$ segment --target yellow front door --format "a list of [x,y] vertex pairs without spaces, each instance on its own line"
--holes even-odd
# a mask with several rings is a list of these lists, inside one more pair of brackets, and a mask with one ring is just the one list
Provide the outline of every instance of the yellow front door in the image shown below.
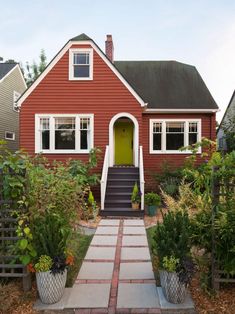
[[114,126],[115,140],[115,165],[132,165],[133,163],[133,123],[129,122],[121,121],[117,121]]

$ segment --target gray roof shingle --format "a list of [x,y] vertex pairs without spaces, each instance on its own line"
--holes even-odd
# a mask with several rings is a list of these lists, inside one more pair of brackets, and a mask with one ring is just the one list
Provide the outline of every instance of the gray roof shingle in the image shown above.
[[197,70],[194,66],[174,61],[115,61],[114,63],[116,67],[128,82],[148,105],[148,108],[159,109],[217,109],[218,107]]
[[0,63],[0,80],[5,77],[6,74],[15,67],[17,63]]

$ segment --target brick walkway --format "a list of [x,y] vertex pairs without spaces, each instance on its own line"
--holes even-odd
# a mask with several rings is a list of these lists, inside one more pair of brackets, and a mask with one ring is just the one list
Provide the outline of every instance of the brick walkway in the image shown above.
[[127,220],[119,219],[108,220],[102,219],[97,229],[82,265],[76,281],[71,291],[66,307],[72,308],[76,308],[75,314],[90,314],[101,313],[113,314],[118,313],[122,314],[129,313],[161,313],[157,289],[155,283],[144,224],[143,220],[139,219],[134,220],[130,219]]

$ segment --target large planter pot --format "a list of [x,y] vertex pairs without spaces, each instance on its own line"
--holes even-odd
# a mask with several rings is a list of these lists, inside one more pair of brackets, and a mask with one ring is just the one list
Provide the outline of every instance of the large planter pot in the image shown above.
[[163,270],[159,270],[160,276],[160,280],[162,288],[164,295],[168,302],[176,304],[184,302],[187,294],[187,290],[186,285],[180,282],[178,276],[176,272],[170,272]]
[[44,272],[36,272],[36,277],[37,287],[41,301],[46,304],[53,304],[58,302],[62,297],[64,292],[67,276],[67,269],[62,273],[64,274],[59,273],[54,275],[50,271]]
[[134,210],[138,210],[139,208],[139,203],[132,203],[132,209]]
[[155,216],[157,211],[157,206],[155,205],[148,205],[147,208],[147,212],[149,216]]

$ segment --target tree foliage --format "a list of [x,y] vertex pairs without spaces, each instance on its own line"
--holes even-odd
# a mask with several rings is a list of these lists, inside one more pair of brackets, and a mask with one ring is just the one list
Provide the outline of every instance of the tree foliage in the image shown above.
[[47,65],[47,58],[44,49],[42,49],[39,56],[39,63],[36,63],[34,60],[32,64],[29,64],[29,62],[26,63],[26,72],[25,74],[26,78],[26,82],[29,87],[37,78],[43,72]]

